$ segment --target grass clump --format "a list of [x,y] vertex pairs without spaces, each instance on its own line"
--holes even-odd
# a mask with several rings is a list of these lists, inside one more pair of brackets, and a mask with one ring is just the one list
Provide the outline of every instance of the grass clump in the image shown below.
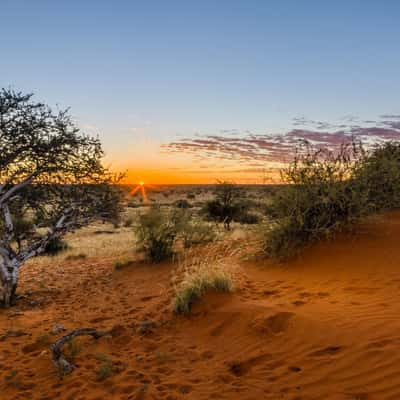
[[175,294],[174,311],[177,313],[186,314],[190,313],[193,303],[200,299],[207,291],[212,290],[223,292],[233,292],[233,287],[232,280],[229,274],[221,271],[219,272],[215,272],[211,274],[206,273],[202,274],[197,274],[187,281],[182,284],[181,287],[176,290]]
[[84,253],[77,253],[79,254],[74,254],[66,256],[65,259],[66,260],[73,261],[78,260],[82,260],[87,258],[87,255]]
[[133,265],[134,264],[134,260],[132,259],[128,259],[124,260],[119,260],[114,263],[114,269],[116,270],[120,270]]
[[332,151],[325,149],[316,149],[306,143],[298,149],[295,159],[282,173],[282,180],[288,185],[277,193],[268,207],[268,211],[273,220],[267,229],[264,250],[270,257],[284,259],[295,255],[305,246],[322,238],[331,237],[341,229],[349,227],[360,218],[382,210],[400,207],[400,144],[389,142],[377,146],[368,152],[363,149],[361,144],[353,143],[342,145],[338,151]]
[[212,290],[229,293],[234,290],[232,275],[228,272],[224,262],[226,258],[226,254],[215,247],[201,256],[187,257],[180,261],[179,269],[183,276],[175,287],[175,292],[173,308],[175,313],[180,314],[186,314],[191,313],[192,305],[202,297],[207,292]]
[[104,380],[113,374],[113,363],[110,357],[106,355],[102,354],[98,354],[96,357],[101,363],[100,367],[97,369],[96,374],[96,378],[99,382]]

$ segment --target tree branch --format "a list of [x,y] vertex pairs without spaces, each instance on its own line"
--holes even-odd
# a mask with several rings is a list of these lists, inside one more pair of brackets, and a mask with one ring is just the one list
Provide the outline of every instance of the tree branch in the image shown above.
[[36,170],[35,172],[28,176],[26,179],[19,183],[13,186],[5,193],[0,197],[0,204],[1,206],[13,196],[13,194],[27,186],[32,183],[33,179],[37,174],[38,173]]
[[70,208],[65,210],[62,216],[61,216],[53,227],[49,229],[48,233],[39,240],[35,242],[29,247],[23,251],[18,254],[18,258],[21,264],[28,260],[28,259],[40,254],[45,250],[46,246],[50,240],[60,235],[66,231],[71,224],[67,222],[67,219],[74,210]]
[[72,331],[68,334],[58,339],[55,343],[50,346],[52,353],[52,358],[54,363],[62,374],[68,374],[72,372],[75,366],[69,362],[63,357],[62,353],[62,349],[65,344],[70,341],[74,338],[78,336],[86,335],[94,337],[96,339],[98,339],[109,334],[108,332],[102,332],[98,331],[94,328],[81,328]]

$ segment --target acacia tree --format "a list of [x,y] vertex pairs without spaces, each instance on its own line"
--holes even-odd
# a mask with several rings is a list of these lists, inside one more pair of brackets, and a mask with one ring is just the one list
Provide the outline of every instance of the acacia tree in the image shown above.
[[218,181],[215,192],[215,198],[207,202],[203,210],[207,217],[217,222],[223,223],[226,230],[230,230],[230,224],[238,215],[240,211],[240,201],[241,194],[239,188],[234,183],[223,181]]
[[0,92],[0,303],[8,307],[14,302],[20,268],[29,259],[42,253],[50,241],[91,222],[96,218],[105,219],[115,218],[120,207],[122,195],[115,178],[102,164],[103,151],[99,139],[82,134],[71,120],[67,110],[54,112],[44,104],[33,101],[32,94],[24,94],[3,88]]

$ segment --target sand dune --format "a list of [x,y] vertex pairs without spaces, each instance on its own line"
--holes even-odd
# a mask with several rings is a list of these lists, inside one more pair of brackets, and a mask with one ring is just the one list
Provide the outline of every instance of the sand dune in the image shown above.
[[[39,271],[44,265],[23,271],[20,293],[26,295],[15,308],[0,311],[0,399],[167,399],[400,399],[400,213],[391,213],[372,219],[356,228],[357,234],[342,234],[331,243],[320,243],[306,250],[298,260],[279,265],[266,261],[249,261],[239,264],[236,290],[234,294],[210,294],[194,308],[191,317],[174,316],[171,311],[171,277],[174,266],[170,264],[155,266],[139,264],[117,271],[113,270],[111,260],[94,258],[62,262],[47,270],[53,284],[42,287]],[[70,375],[61,380],[51,362],[48,345],[60,335],[51,333],[55,323],[64,325],[67,330],[87,326],[111,330],[112,336],[97,340],[85,338],[79,340],[74,360],[77,369]],[[99,371],[111,364],[111,374],[103,379]]]

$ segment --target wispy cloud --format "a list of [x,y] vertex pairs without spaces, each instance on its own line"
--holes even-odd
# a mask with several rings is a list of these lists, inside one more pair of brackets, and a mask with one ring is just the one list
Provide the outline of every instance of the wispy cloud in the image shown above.
[[358,118],[353,116],[344,116],[338,124],[327,123],[322,121],[310,120],[303,117],[295,118],[293,122],[294,128],[282,134],[256,134],[249,131],[240,131],[236,129],[223,130],[214,135],[196,135],[192,138],[185,138],[162,145],[162,152],[167,153],[184,153],[191,154],[200,161],[212,158],[228,161],[236,161],[244,164],[253,163],[253,167],[268,164],[286,163],[292,159],[296,145],[302,140],[306,140],[318,147],[334,148],[355,138],[367,144],[371,144],[384,140],[400,140],[400,115],[381,115],[378,120],[360,122]]

